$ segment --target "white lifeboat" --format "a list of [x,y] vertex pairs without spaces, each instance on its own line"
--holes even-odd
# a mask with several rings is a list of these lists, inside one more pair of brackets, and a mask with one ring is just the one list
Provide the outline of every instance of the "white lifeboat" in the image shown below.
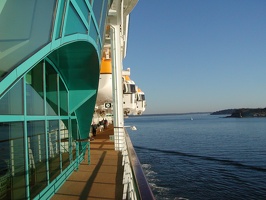
[[137,104],[136,111],[132,114],[137,115],[142,115],[146,108],[146,104],[145,95],[143,91],[139,88],[137,90],[137,95],[136,106]]
[[[112,64],[111,59],[103,57],[101,63],[101,68],[99,81],[98,92],[95,108],[94,119],[98,118],[99,120],[109,115],[112,115],[113,110],[112,106],[113,102],[112,87]],[[146,105],[145,96],[143,92],[139,89],[137,87],[134,81],[130,79],[129,74],[130,76],[130,69],[126,69],[128,70],[124,71],[122,76],[123,80],[123,110],[125,115],[141,115],[145,110]]]
[[125,75],[127,76],[123,76],[123,102],[124,102],[123,106],[124,114],[127,115],[133,114],[135,111],[137,106],[136,103],[136,87],[135,82],[131,80],[129,76]]

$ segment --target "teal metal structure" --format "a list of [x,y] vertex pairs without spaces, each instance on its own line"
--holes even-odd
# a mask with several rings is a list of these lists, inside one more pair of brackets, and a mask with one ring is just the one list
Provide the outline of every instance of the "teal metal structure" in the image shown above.
[[5,0],[0,2],[0,151],[0,199],[49,199],[61,186],[74,170],[78,169],[79,163],[83,160],[85,151],[89,145],[88,137],[95,104],[99,80],[100,64],[104,40],[107,14],[112,2],[108,0],[34,0],[21,1]]

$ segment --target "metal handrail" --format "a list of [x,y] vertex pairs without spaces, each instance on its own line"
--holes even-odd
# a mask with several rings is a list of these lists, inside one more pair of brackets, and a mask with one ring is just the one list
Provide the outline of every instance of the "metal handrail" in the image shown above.
[[128,154],[132,171],[133,176],[136,183],[135,184],[137,188],[138,192],[137,196],[140,197],[137,199],[150,200],[155,200],[155,198],[150,187],[148,182],[146,178],[138,158],[126,129],[125,130],[125,138],[127,146]]

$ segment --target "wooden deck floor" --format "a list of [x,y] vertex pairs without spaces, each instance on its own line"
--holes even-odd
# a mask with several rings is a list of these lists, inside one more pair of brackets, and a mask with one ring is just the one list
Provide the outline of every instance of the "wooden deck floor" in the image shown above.
[[102,199],[100,200],[122,199],[123,188],[122,181],[123,176],[122,157],[121,152],[114,150],[114,142],[109,140],[109,135],[113,135],[113,129],[110,125],[107,129],[102,132],[97,132],[97,136],[96,136],[94,141],[91,141],[90,145],[91,153],[91,165],[88,164],[88,157],[86,152],[85,160],[81,164],[78,171],[73,172],[73,173],[58,191],[51,199],[54,200],[73,200],[78,199],[82,200],[84,199],[97,200]]

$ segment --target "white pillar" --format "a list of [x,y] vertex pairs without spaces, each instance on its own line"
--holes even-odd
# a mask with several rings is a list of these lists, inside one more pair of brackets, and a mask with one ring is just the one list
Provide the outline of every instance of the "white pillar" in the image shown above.
[[114,138],[115,150],[119,150],[120,151],[123,149],[124,145],[124,126],[123,105],[123,99],[122,78],[122,62],[121,47],[120,26],[121,25],[114,24],[116,25],[111,25],[111,42],[112,54],[111,52],[112,60],[112,73],[113,95],[113,111],[114,119],[113,123],[114,127]]

